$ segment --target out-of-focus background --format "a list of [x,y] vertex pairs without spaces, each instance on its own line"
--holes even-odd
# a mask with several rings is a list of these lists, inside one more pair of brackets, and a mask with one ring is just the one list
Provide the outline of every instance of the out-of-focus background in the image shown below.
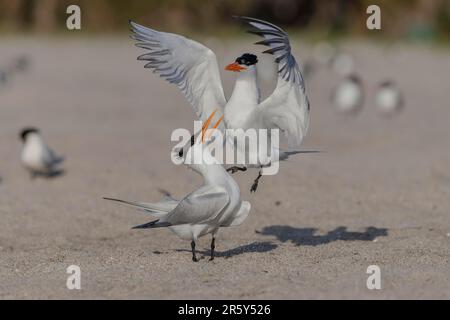
[[[0,298],[243,298],[450,298],[450,108],[449,104],[450,74],[450,1],[321,1],[265,0],[240,1],[222,0],[114,1],[0,0]],[[155,29],[182,34],[206,44],[216,53],[227,97],[231,92],[236,76],[223,68],[246,51],[259,54],[258,69],[263,97],[271,94],[276,76],[272,56],[260,54],[265,48],[251,44],[260,39],[250,34],[230,16],[245,15],[267,20],[288,30],[294,54],[304,70],[307,91],[311,104],[311,127],[302,149],[324,151],[318,154],[298,156],[282,164],[278,176],[264,177],[255,196],[248,192],[257,172],[236,175],[244,199],[252,203],[252,213],[242,226],[223,230],[217,242],[218,258],[210,264],[204,258],[197,265],[190,260],[189,245],[166,230],[140,232],[129,229],[150,219],[142,214],[101,200],[106,196],[149,202],[160,200],[159,187],[168,190],[178,199],[202,184],[199,177],[182,166],[174,166],[170,160],[170,133],[177,128],[193,128],[194,113],[179,90],[145,68],[135,57],[143,53],[129,38],[128,18]],[[67,159],[63,166],[66,174],[50,179],[31,179],[20,163],[20,129],[30,125],[39,127],[47,143]],[[71,4],[81,5],[81,31],[66,30],[66,7]],[[66,288],[66,268],[71,265],[81,266],[82,291],[71,291]],[[382,273],[382,290],[367,290],[367,266],[378,265]],[[382,30],[367,30],[367,5],[380,5]],[[209,239],[203,238],[198,245],[202,257],[208,255]]]
[[82,7],[84,32],[123,32],[123,23],[131,17],[137,17],[143,22],[151,22],[152,26],[168,29],[177,32],[200,32],[204,33],[235,29],[230,23],[230,15],[248,15],[270,20],[274,23],[287,25],[302,33],[348,34],[362,36],[368,36],[372,34],[365,26],[366,8],[373,4],[383,6],[383,36],[398,37],[405,37],[413,39],[434,39],[447,40],[450,32],[450,3],[445,0],[406,0],[392,1],[346,0],[329,1],[321,0],[245,0],[241,1],[227,0],[208,1],[188,0],[150,0],[146,1],[138,0],[123,1],[117,0],[98,0],[94,1],[82,0],[0,0],[0,30],[4,32],[51,32],[63,30],[65,26],[66,8],[73,3]]

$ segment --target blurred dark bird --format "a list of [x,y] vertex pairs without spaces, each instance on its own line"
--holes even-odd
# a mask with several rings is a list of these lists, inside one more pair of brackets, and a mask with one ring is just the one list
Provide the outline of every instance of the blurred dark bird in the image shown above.
[[401,111],[404,105],[404,101],[403,96],[400,90],[394,81],[388,80],[379,84],[375,97],[375,102],[377,106],[379,112],[383,115],[389,116]]
[[26,56],[19,56],[14,60],[12,69],[16,72],[23,72],[28,70],[30,66],[30,59]]
[[364,91],[361,79],[357,75],[353,74],[346,77],[336,86],[331,96],[331,102],[336,111],[340,113],[351,114],[357,114],[362,108],[364,100]]
[[34,128],[26,128],[21,131],[20,136],[23,143],[23,147],[21,155],[21,160],[23,165],[30,172],[32,179],[38,176],[51,177],[56,176],[62,173],[62,171],[58,169],[59,165],[64,161],[64,158],[58,155],[46,145],[38,129]]
[[8,81],[8,73],[6,71],[2,70],[0,70],[0,87],[6,85],[6,84]]

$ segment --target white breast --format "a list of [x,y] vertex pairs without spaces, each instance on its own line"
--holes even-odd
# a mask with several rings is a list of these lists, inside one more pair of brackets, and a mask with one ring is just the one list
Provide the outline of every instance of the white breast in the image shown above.
[[392,112],[396,111],[396,110],[400,105],[400,95],[398,91],[392,88],[385,88],[380,90],[376,97],[376,101],[379,108],[381,112],[389,113]]
[[344,82],[339,86],[335,92],[334,100],[333,102],[337,111],[342,112],[353,112],[357,110],[360,106],[362,99],[362,91],[360,87],[356,83],[350,82]]
[[22,162],[27,169],[37,172],[47,173],[49,169],[44,160],[45,156],[45,151],[46,153],[45,147],[39,139],[35,139],[30,137],[25,144],[23,149],[21,157]]

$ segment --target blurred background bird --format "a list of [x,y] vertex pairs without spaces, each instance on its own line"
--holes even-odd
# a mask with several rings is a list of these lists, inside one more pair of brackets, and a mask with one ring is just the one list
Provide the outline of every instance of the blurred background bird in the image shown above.
[[331,103],[335,110],[339,113],[355,115],[362,110],[364,99],[364,91],[362,81],[358,75],[352,74],[342,79],[336,86],[331,96]]
[[375,95],[375,100],[378,110],[382,115],[387,116],[391,116],[401,111],[401,110],[404,105],[404,101],[402,93],[396,83],[392,80],[386,80],[377,86],[377,89]]
[[64,157],[58,155],[47,146],[39,130],[30,126],[29,128],[25,128],[21,131],[20,135],[23,145],[21,156],[22,165],[29,171],[32,179],[40,176],[49,178],[57,176],[63,173],[59,168],[64,160]]

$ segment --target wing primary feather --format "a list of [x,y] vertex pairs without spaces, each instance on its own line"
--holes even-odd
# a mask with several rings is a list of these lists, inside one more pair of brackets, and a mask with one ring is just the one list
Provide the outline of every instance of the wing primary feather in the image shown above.
[[255,45],[261,45],[270,46],[271,44],[282,43],[284,44],[285,42],[285,40],[281,38],[271,38],[273,39],[268,39],[256,42]]
[[166,49],[158,51],[153,51],[149,54],[151,55],[154,56],[162,56],[166,55],[170,53],[170,50]]
[[[289,51],[288,53],[287,51],[286,53],[281,56],[280,56],[275,59],[276,63],[279,63],[284,59],[290,55]],[[288,64],[288,61],[287,62]]]
[[238,16],[234,15],[233,18],[251,23],[256,23],[264,25],[279,31],[280,32],[284,33],[284,31],[279,27],[275,25],[265,21],[254,18],[249,17],[245,16]]
[[220,73],[214,52],[200,43],[177,34],[162,32],[142,26],[130,20],[131,37],[135,42],[135,46],[148,51],[138,57],[138,60],[149,62],[144,65],[144,67],[151,70],[167,81],[178,86],[194,109],[200,120],[205,120],[202,116],[209,114],[217,107],[223,109],[226,104],[226,100],[223,89],[220,77]]
[[273,48],[263,51],[263,54],[274,54],[279,51],[284,50],[287,48],[284,46],[279,46],[281,47],[277,47]]
[[171,226],[171,224],[167,222],[160,222],[160,220],[156,220],[145,224],[133,227],[132,229],[147,229],[160,228],[167,227]]
[[267,35],[272,35],[277,37],[281,37],[280,36],[279,32],[267,30],[264,31],[260,30],[248,30],[247,33],[254,34],[259,36],[264,37]]
[[168,68],[173,70],[173,71],[169,73],[163,74],[161,74],[161,76],[167,79],[170,77],[171,77],[177,73],[178,72],[178,68],[180,67],[178,67],[174,70],[172,69],[174,68]]

